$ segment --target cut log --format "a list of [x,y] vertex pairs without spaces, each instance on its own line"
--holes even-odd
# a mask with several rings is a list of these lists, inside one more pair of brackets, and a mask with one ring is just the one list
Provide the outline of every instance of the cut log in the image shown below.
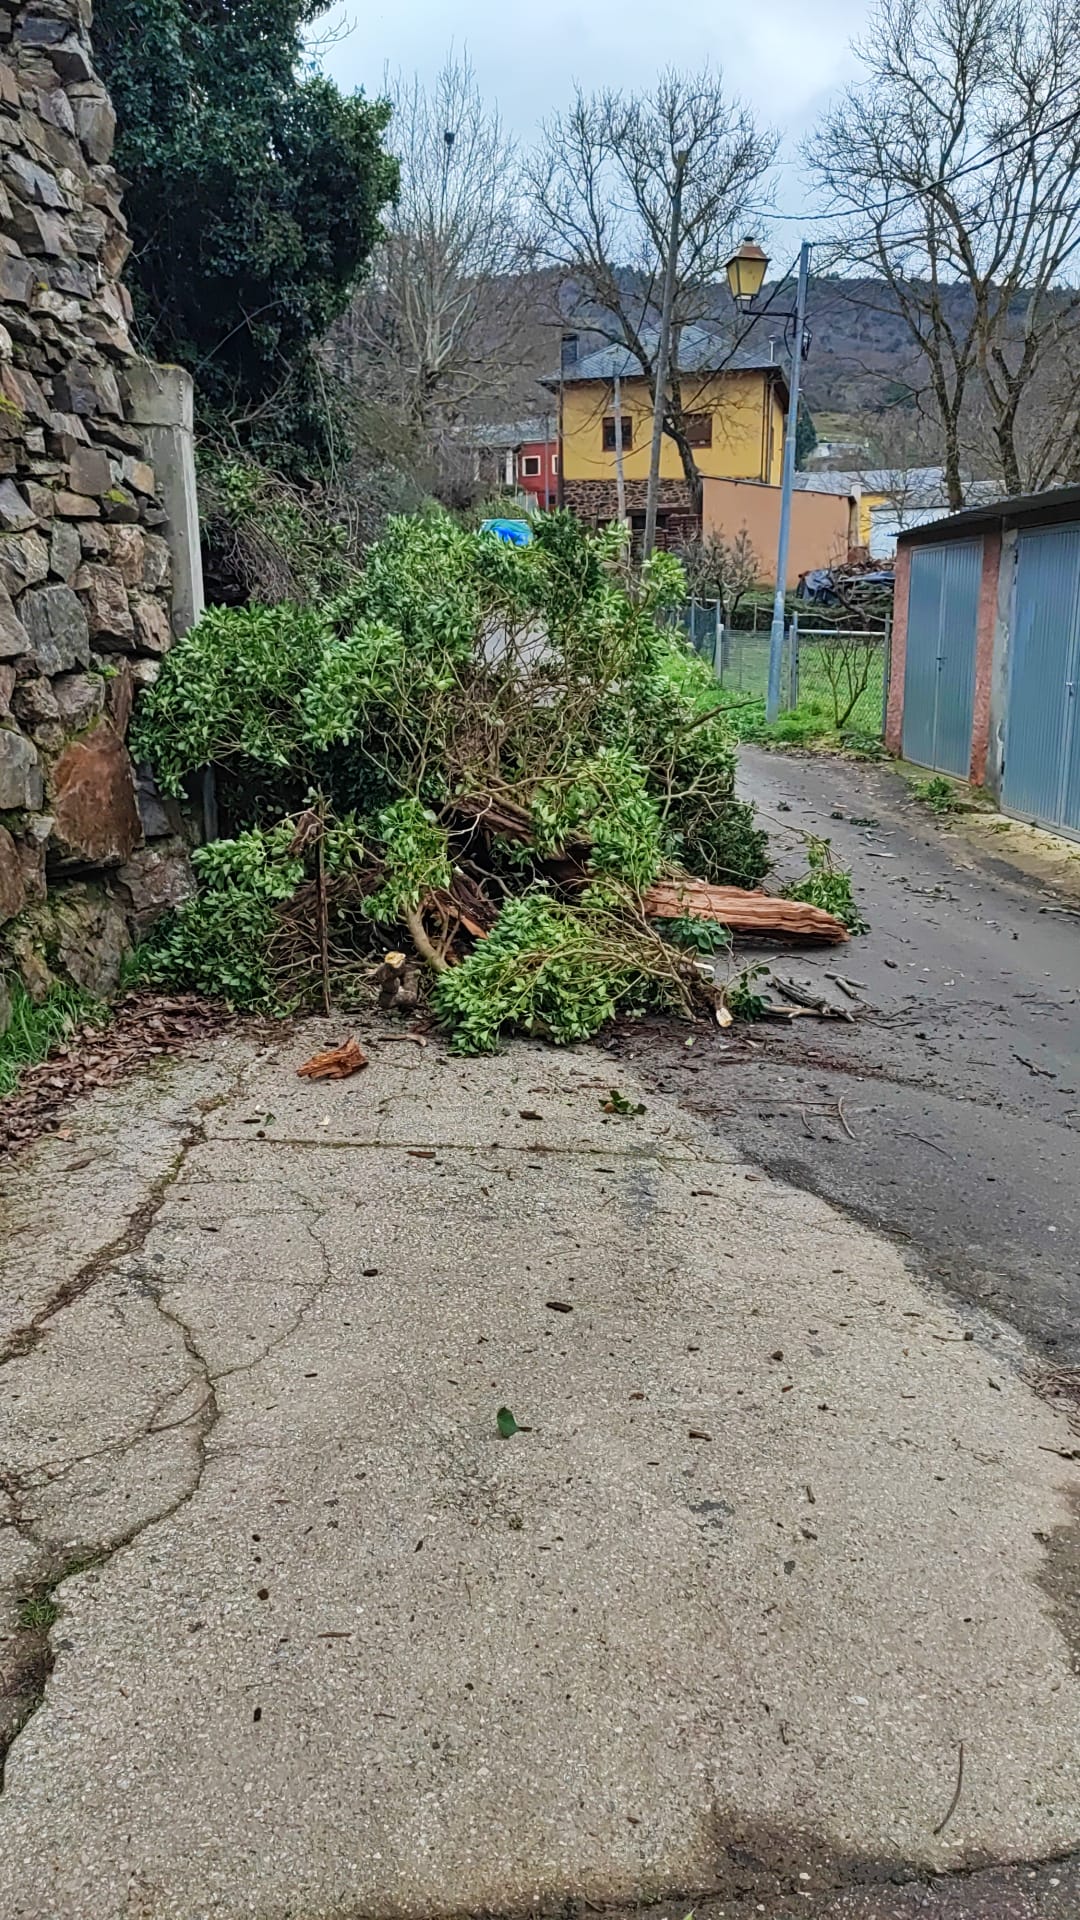
[[675,882],[657,882],[643,895],[643,910],[650,919],[676,919],[684,916],[714,922],[734,932],[769,934],[839,943],[849,939],[848,930],[836,916],[814,906],[736,887],[712,886],[700,880],[691,879]]

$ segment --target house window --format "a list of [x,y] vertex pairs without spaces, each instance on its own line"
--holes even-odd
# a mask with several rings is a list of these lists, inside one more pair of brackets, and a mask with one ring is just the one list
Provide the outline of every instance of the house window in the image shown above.
[[559,456],[556,454],[551,457],[551,471],[553,475],[558,475],[559,469]]
[[707,448],[712,446],[713,436],[713,415],[708,412],[690,412],[683,416],[684,430],[688,444],[692,447]]
[[[614,416],[606,416],[603,421],[603,451],[616,452],[616,421]],[[631,449],[633,444],[633,418],[623,415],[621,422],[622,447],[624,451]]]
[[524,456],[522,460],[522,473],[524,477],[539,477],[541,469],[541,464],[539,456]]
[[[646,521],[645,512],[635,511],[630,513],[630,521],[632,540],[635,552],[640,553],[643,543]],[[666,512],[660,511],[657,515],[655,538],[655,545],[658,550],[666,550],[669,546],[669,518]]]

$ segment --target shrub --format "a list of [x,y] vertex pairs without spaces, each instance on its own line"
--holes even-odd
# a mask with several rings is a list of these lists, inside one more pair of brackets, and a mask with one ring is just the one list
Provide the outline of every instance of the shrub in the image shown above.
[[282,996],[273,965],[273,944],[278,925],[278,907],[293,896],[304,877],[304,860],[290,852],[295,832],[290,821],[270,831],[253,830],[197,849],[192,856],[200,887],[195,896],[183,904],[140,951],[140,968],[143,980],[170,982],[224,999],[235,1009],[281,1008]]
[[835,868],[829,841],[810,837],[807,844],[808,872],[803,880],[785,888],[785,897],[814,905],[836,916],[854,933],[865,933],[868,927],[855,902],[850,870]]
[[[441,1015],[460,1029],[464,1044],[489,1045],[507,1023],[571,1040],[594,1030],[616,1005],[643,1004],[654,990],[684,1000],[688,963],[642,919],[639,898],[658,874],[688,866],[706,878],[754,882],[765,870],[765,837],[734,793],[735,755],[724,717],[700,710],[696,685],[680,676],[682,648],[656,617],[683,590],[678,563],[662,554],[631,584],[620,531],[591,538],[568,515],[541,516],[534,544],[520,551],[438,514],[395,520],[342,591],[317,604],[213,611],[172,649],[140,710],[134,741],[170,792],[200,764],[222,768],[238,836],[198,855],[200,890],[156,949],[156,967],[248,1007],[292,998],[317,976],[282,961],[283,925],[321,914],[323,964],[355,969],[377,926],[406,925],[412,945],[436,970],[444,955],[422,924],[425,910],[440,916],[444,941],[456,923],[446,900],[461,861],[491,887],[483,915],[505,900],[495,931],[436,988]],[[529,891],[538,881],[563,888],[563,898]]]
[[686,1008],[690,997],[664,941],[645,930],[633,934],[602,900],[588,903],[584,913],[559,904],[539,891],[506,903],[492,931],[460,965],[439,976],[432,995],[435,1012],[452,1033],[456,1052],[495,1052],[503,1033],[510,1028],[563,1045],[590,1038],[620,1010],[638,1012],[651,1003]]

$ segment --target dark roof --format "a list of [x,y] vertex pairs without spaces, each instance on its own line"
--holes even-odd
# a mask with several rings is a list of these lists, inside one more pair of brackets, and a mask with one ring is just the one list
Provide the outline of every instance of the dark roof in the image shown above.
[[[772,371],[786,388],[784,369],[767,346],[740,346],[733,349],[729,339],[716,331],[698,326],[687,326],[682,330],[679,342],[678,371],[683,374],[721,372]],[[561,379],[564,384],[598,381],[611,382],[617,376],[621,379],[642,378],[642,369],[639,361],[629,348],[615,344],[608,344],[567,365],[561,373],[545,377],[544,385],[558,386]],[[650,359],[655,355],[658,339],[657,329],[646,329],[641,334],[642,347]]]
[[462,436],[471,447],[492,447],[503,450],[516,448],[527,442],[546,441],[555,437],[554,413],[546,418],[533,417],[511,422],[480,422],[467,424],[462,430]]
[[1080,521],[1080,485],[1071,485],[1029,494],[1000,499],[993,503],[973,505],[927,525],[902,531],[897,536],[898,544],[905,546],[965,537],[995,528],[1005,529],[1032,524],[1052,524]]

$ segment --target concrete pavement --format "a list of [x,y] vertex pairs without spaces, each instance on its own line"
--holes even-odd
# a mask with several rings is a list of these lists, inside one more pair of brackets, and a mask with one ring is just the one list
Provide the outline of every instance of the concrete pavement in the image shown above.
[[[1027,1348],[1005,1325],[934,1292],[887,1243],[823,1202],[765,1175],[710,1127],[598,1055],[516,1046],[494,1062],[456,1062],[440,1048],[374,1042],[365,1074],[324,1088],[296,1079],[296,1064],[342,1030],[316,1023],[265,1048],[237,1036],[97,1098],[0,1178],[6,1251],[0,1341],[0,1581],[6,1601],[8,1698],[31,1716],[10,1744],[0,1805],[0,1911],[11,1920],[183,1920],[566,1910],[568,1902],[628,1905],[678,1889],[710,1915],[794,1911],[864,1920],[984,1914],[1058,1920],[1046,1870],[976,1906],[987,1862],[1045,1860],[1080,1840],[1079,1693],[1069,1567],[1078,1476],[1068,1415],[1029,1384]],[[612,1118],[600,1111],[611,1078],[646,1114]],[[494,1416],[504,1404],[525,1430],[501,1440]]]

